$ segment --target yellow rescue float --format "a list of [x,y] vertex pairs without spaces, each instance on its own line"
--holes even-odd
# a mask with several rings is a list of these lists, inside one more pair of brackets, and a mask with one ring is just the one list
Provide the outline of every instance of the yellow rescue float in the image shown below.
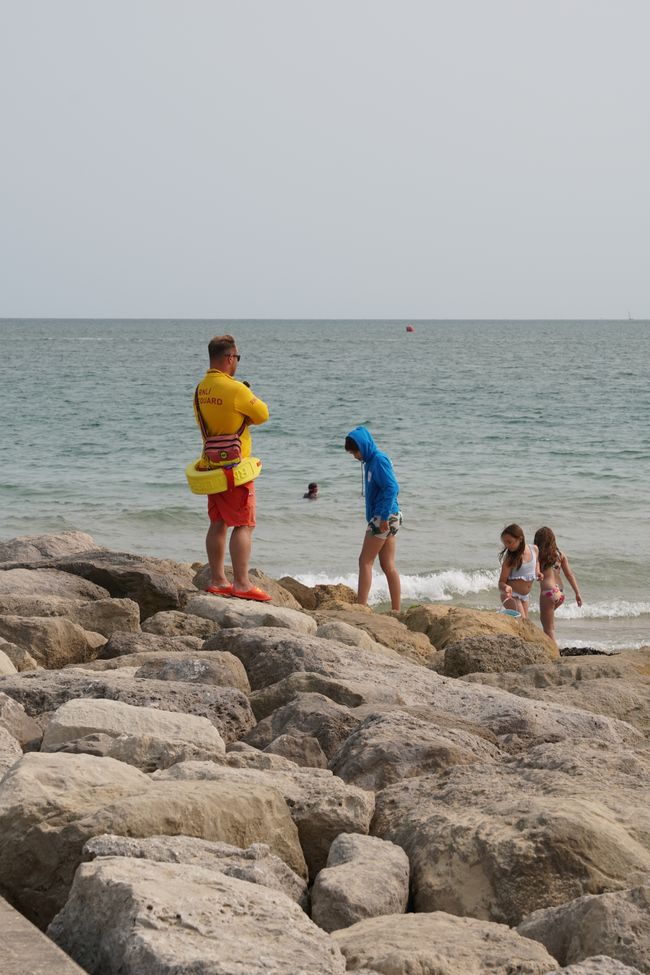
[[240,486],[250,482],[259,476],[263,467],[260,459],[253,457],[243,458],[235,467],[204,470],[198,469],[197,465],[201,463],[201,459],[194,461],[187,465],[185,473],[190,489],[194,494],[203,495],[221,493],[234,486]]

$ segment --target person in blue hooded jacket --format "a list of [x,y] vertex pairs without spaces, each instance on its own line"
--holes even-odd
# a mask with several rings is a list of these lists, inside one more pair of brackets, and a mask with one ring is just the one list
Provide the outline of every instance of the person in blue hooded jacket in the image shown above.
[[399,486],[389,457],[378,448],[370,432],[364,426],[358,426],[347,435],[344,449],[364,464],[363,479],[365,494],[367,527],[359,560],[358,603],[366,606],[371,586],[373,565],[377,556],[387,580],[393,610],[400,611],[401,593],[400,578],[395,564],[396,538],[402,519],[398,502]]

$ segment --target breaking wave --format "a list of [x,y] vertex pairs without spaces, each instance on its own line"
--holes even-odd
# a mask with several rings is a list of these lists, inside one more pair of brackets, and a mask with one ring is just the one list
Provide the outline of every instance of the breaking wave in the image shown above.
[[570,619],[574,620],[587,619],[611,619],[634,618],[650,614],[650,602],[630,602],[622,600],[592,604],[586,603],[579,607],[571,601],[571,594],[567,592],[567,601],[557,612],[558,619]]
[[[456,597],[496,588],[499,572],[491,570],[464,571],[453,569],[424,575],[401,575],[402,595],[404,599],[426,602],[449,601]],[[325,584],[344,584],[356,589],[357,583],[357,574],[339,575],[313,574],[302,574],[295,577],[306,586]],[[388,590],[385,578],[382,573],[374,573],[370,601],[374,604],[388,600]]]
[[[444,571],[421,575],[401,575],[403,600],[422,602],[448,602],[455,599],[492,590],[494,598],[480,608],[497,609],[499,605],[497,592],[498,570],[484,570],[466,571],[458,569],[449,569]],[[558,620],[597,620],[632,619],[650,614],[650,602],[638,601],[628,601],[620,599],[604,602],[586,603],[579,607],[572,601],[573,595],[570,590],[566,593],[567,601],[557,612]],[[299,581],[308,586],[323,584],[344,584],[356,590],[357,574],[342,575],[318,573],[308,573],[295,576]],[[385,578],[381,572],[374,572],[370,600],[372,604],[386,602],[389,597]],[[531,595],[530,611],[534,616],[538,613],[539,592],[536,586]]]

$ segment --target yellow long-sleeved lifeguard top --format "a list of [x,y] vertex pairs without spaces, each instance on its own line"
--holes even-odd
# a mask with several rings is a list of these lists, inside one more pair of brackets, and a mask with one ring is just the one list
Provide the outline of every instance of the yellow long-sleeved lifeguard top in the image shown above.
[[[209,369],[198,385],[198,402],[208,434],[212,436],[234,433],[240,428],[245,418],[253,425],[260,425],[269,419],[269,410],[266,403],[254,395],[251,389],[233,377],[216,369]],[[250,456],[253,447],[248,423],[241,435],[242,458]]]

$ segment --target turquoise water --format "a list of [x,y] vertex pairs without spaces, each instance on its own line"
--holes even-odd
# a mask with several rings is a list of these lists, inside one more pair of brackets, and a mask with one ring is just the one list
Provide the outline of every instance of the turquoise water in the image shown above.
[[[367,423],[381,448],[391,455],[401,484],[401,500],[405,521],[397,549],[406,597],[498,608],[495,584],[500,531],[507,522],[518,521],[530,536],[542,523],[552,526],[581,583],[585,605],[581,611],[570,601],[558,614],[560,642],[628,646],[650,642],[648,487],[650,480],[650,324],[638,322],[414,322],[416,332],[407,335],[404,322],[1,321],[0,412],[3,434],[0,504],[2,537],[73,527],[89,531],[104,545],[191,561],[203,558],[205,502],[188,491],[182,469],[200,450],[192,413],[192,390],[206,368],[206,343],[214,333],[233,330],[243,355],[238,372],[270,406],[271,421],[254,432],[255,451],[265,462],[260,480],[254,562],[272,575],[293,574],[310,581],[353,580],[364,527],[359,466],[341,449],[345,434],[358,423]],[[322,497],[315,504],[301,500],[308,481],[318,480]],[[385,595],[379,579],[374,598]]]

